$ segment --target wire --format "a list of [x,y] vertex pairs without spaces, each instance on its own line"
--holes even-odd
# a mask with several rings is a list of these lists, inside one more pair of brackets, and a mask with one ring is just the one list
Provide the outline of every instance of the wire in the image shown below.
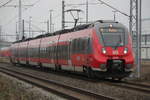
[[109,7],[114,10],[128,17],[129,17],[131,16],[123,12],[112,6],[101,0],[97,0],[100,2],[102,3],[100,4],[103,4],[107,6],[108,7]]
[[55,19],[62,16],[60,16],[61,14],[60,13],[56,15],[56,17],[55,15],[53,19]]
[[[47,32],[44,30],[43,30],[37,26],[33,24],[31,24],[32,26],[41,31]],[[27,23],[29,23],[29,21],[24,21]]]
[[[6,26],[12,22],[12,20],[13,22],[15,18],[16,20],[17,15],[15,16],[5,24],[3,25]],[[29,7],[23,11],[23,12],[29,9],[37,4],[40,0],[37,0],[37,1],[33,3],[31,7]],[[11,1],[12,1],[13,0],[11,0]],[[8,4],[8,3],[7,2],[7,4]],[[5,6],[5,5],[4,4],[4,6]]]
[[6,5],[12,1],[13,0],[10,0],[0,6],[0,8],[4,7]]
[[[41,1],[42,0],[38,0],[32,4],[32,7],[37,4],[37,3]],[[30,6],[30,8],[31,8],[31,7]]]

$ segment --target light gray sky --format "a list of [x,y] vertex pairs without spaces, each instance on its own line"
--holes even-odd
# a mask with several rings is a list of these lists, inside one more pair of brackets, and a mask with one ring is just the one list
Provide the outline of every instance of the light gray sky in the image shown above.
[[[41,29],[46,30],[46,24],[42,23],[39,22],[42,22],[47,21],[49,18],[49,10],[51,9],[55,10],[53,12],[53,21],[55,29],[56,30],[62,29],[61,28],[61,6],[62,0],[26,0],[22,0],[22,4],[27,5],[29,5],[34,3],[37,1],[39,1],[32,7],[24,7],[22,17],[27,21],[29,20],[29,16],[32,16],[32,23],[37,26]],[[15,34],[16,27],[16,23],[18,20],[18,8],[13,8],[3,7],[5,8],[0,8],[0,26],[1,24],[3,28],[3,32],[4,32],[7,34]],[[97,5],[90,5],[89,8],[89,20],[92,21],[100,19],[113,19],[113,10],[108,7],[107,7],[104,5],[99,4]],[[120,10],[128,14],[129,14],[130,7],[129,2],[131,0],[102,0],[104,1],[115,7]],[[150,14],[149,12],[150,8],[149,3],[150,5],[150,0],[142,0],[142,17],[145,18],[150,18]],[[116,15],[116,20],[120,22],[121,22],[128,27],[128,18],[118,13]],[[73,6],[69,7],[66,7],[66,9],[75,8],[79,8],[83,10],[84,12],[82,13],[81,13],[80,17],[82,20],[83,22],[85,19],[85,6]],[[68,4],[75,4],[84,3],[87,1],[85,0],[65,0],[65,3]],[[18,1],[20,0],[12,0],[12,2],[7,5],[18,5]],[[70,14],[66,14],[66,19],[72,21],[72,18]],[[98,0],[89,0],[89,3],[98,3]],[[0,5],[1,5],[7,1],[5,0],[0,0]],[[28,30],[28,23],[25,23],[25,29]],[[35,27],[34,30],[36,29]],[[28,9],[25,9],[26,8]]]

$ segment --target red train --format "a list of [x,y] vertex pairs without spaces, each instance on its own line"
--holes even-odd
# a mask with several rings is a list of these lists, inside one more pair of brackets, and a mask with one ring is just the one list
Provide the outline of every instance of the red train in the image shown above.
[[0,51],[0,57],[5,57],[9,58],[11,55],[11,53],[9,47],[3,47],[5,48],[1,48]]
[[90,77],[94,75],[98,75],[104,77],[108,77],[117,78],[121,79],[130,75],[134,68],[134,55],[132,47],[132,42],[131,37],[126,27],[120,23],[119,22],[103,20],[99,20],[95,22],[90,24],[89,24],[77,26],[76,27],[71,29],[67,29],[55,32],[52,34],[41,35],[34,38],[18,41],[13,43],[10,48],[11,52],[11,62],[14,63],[22,64],[33,65],[44,67],[52,67],[57,70],[62,70],[79,71],[83,72],[89,76]]

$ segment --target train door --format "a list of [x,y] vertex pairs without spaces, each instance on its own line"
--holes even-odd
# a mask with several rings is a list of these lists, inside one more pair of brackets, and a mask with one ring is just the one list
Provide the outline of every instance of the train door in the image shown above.
[[18,43],[17,49],[16,53],[17,51],[17,62],[19,65],[20,52],[21,54],[20,49],[20,43]]
[[74,56],[73,56],[75,52],[75,43],[76,39],[71,39],[70,48],[70,61],[73,67],[75,65],[74,60]]
[[83,63],[82,61],[83,66],[85,66],[87,62],[86,63],[87,57],[87,52],[89,45],[88,39],[89,38],[85,37],[82,42],[82,48],[83,58],[82,59]]
[[68,65],[71,66],[72,66],[71,57],[71,43],[72,39],[70,38],[68,42]]
[[42,50],[41,52],[42,45],[41,47],[42,43],[41,45],[42,41],[42,39],[41,37],[38,49],[38,56],[39,62],[39,66],[42,67],[41,56],[42,58]]
[[17,63],[16,62],[17,54],[17,44],[12,44],[11,47],[11,58],[10,59],[13,64]]
[[55,51],[54,56],[55,56],[54,59],[55,59],[54,62],[56,65],[57,66],[58,65],[59,55],[59,45],[58,45],[60,41],[59,42],[60,38],[61,35],[59,35],[57,40],[55,42],[56,45],[54,47],[54,53]]
[[87,44],[85,51],[86,57],[84,58],[86,58],[85,62],[86,66],[89,66],[89,59],[88,61],[89,57],[88,55],[91,53],[92,47],[91,40],[92,39],[88,38],[87,39],[86,45]]
[[60,65],[58,65],[58,58],[59,60],[58,56],[59,58],[59,53],[57,52],[59,52],[58,48],[59,50],[58,45],[60,38],[61,35],[55,37],[55,42],[52,44],[54,44],[53,47],[54,52],[53,53],[53,61],[55,65],[56,69],[60,69]]
[[25,54],[26,60],[26,64],[29,64],[28,59],[28,51],[29,53],[28,49],[29,41],[27,41],[26,50],[25,48],[26,56]]

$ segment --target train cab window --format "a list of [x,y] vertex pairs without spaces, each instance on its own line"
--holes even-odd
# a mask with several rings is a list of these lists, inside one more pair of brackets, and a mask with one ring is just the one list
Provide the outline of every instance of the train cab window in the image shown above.
[[127,44],[128,40],[128,35],[125,29],[121,28],[117,28],[113,27],[114,28],[100,28],[99,31],[101,37],[100,42],[105,46],[109,46],[114,47],[123,46]]

